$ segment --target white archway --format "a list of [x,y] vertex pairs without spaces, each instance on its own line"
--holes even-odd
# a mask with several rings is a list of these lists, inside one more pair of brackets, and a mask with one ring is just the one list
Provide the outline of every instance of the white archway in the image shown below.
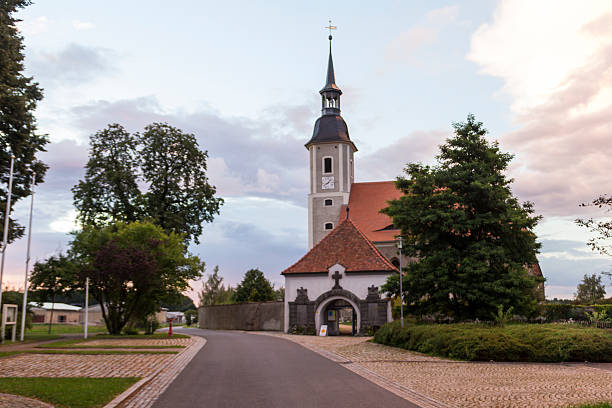
[[353,308],[356,314],[357,319],[356,326],[356,334],[359,334],[361,325],[361,319],[360,310],[357,304],[352,300],[346,297],[340,295],[336,295],[324,300],[318,305],[315,311],[315,320],[316,332],[318,336],[320,330],[321,322],[321,316],[328,304],[336,300],[343,300],[349,303]]

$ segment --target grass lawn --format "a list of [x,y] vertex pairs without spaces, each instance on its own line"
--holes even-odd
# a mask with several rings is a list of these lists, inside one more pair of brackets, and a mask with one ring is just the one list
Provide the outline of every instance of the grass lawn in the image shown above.
[[589,404],[583,405],[575,406],[572,408],[612,408],[612,404],[611,403],[603,402],[601,403]]
[[[80,355],[114,355],[137,354],[178,354],[178,351],[174,351],[160,350],[161,351],[137,350],[91,350],[46,350],[42,349],[40,350],[31,350],[23,351],[24,353],[35,354],[57,354]],[[12,353],[16,354],[21,352],[18,351],[14,352],[6,352],[6,354]]]
[[[83,326],[79,325],[69,324],[53,324],[52,327],[51,334],[60,334],[83,333]],[[30,335],[48,335],[49,324],[33,324],[31,329],[27,329],[25,334],[26,338]],[[92,334],[99,333],[106,333],[107,331],[104,325],[99,325],[93,326],[89,325],[88,328],[88,333]]]
[[41,400],[53,404],[57,408],[87,408],[102,407],[123,391],[139,380],[139,378],[52,378],[38,377],[36,378],[0,378],[0,392],[24,396]]

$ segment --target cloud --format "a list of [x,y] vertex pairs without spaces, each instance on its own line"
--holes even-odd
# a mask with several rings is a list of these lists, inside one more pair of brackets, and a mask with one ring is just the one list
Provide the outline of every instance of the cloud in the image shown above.
[[111,63],[111,59],[113,52],[105,48],[86,46],[74,43],[70,43],[64,48],[58,51],[52,52],[48,52],[34,51],[29,66],[32,71],[37,73],[37,76],[46,81],[53,81],[74,83],[90,81],[102,74],[107,74],[111,72],[115,69]]
[[121,123],[131,132],[140,131],[148,124],[155,122],[166,122],[196,136],[201,149],[209,151],[209,177],[221,196],[255,196],[281,199],[305,205],[304,194],[308,186],[307,164],[308,160],[307,150],[302,146],[308,138],[295,138],[295,134],[303,134],[307,109],[300,107],[290,107],[284,111],[266,111],[259,120],[239,118],[225,118],[212,111],[182,112],[165,112],[154,97],[146,97],[112,102],[100,101],[72,108],[68,115],[70,121],[85,134],[91,134],[105,127],[109,123]]
[[458,6],[449,6],[432,10],[427,13],[423,21],[411,27],[392,40],[387,47],[386,54],[386,59],[390,61],[402,62],[411,61],[416,51],[425,46],[434,43],[438,38],[440,33],[444,27],[457,21]]
[[73,20],[72,23],[73,28],[77,31],[81,31],[90,30],[94,28],[95,28],[95,24],[91,22],[86,22],[78,20]]
[[584,3],[551,1],[529,2],[514,0],[500,1],[491,23],[483,25],[473,34],[468,58],[479,64],[482,73],[501,78],[504,82],[502,92],[511,96],[516,130],[503,136],[500,141],[505,148],[517,154],[511,173],[517,179],[513,189],[521,198],[536,202],[536,210],[547,215],[571,215],[577,213],[579,203],[587,201],[600,194],[612,191],[612,180],[609,176],[609,170],[612,166],[612,144],[608,142],[612,129],[612,40],[609,23],[612,19],[612,4],[603,0]]
[[17,23],[17,27],[20,32],[25,35],[38,35],[43,33],[47,31],[50,23],[50,20],[45,16],[41,16],[31,20],[23,20]]
[[404,137],[397,140],[390,145],[382,148],[362,157],[356,156],[355,165],[359,181],[374,180],[391,180],[403,174],[403,170],[408,163],[415,162],[432,163],[438,152],[438,146],[444,143],[445,139],[451,136],[450,131],[435,130],[433,131],[415,131]]

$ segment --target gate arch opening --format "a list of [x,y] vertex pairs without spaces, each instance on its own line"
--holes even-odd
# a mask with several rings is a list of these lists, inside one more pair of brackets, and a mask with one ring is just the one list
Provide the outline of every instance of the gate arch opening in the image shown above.
[[[342,301],[342,303],[346,303],[352,307],[354,316],[353,323],[354,328],[353,333],[355,335],[360,333],[361,321],[361,314],[357,303],[349,297],[340,295],[333,295],[319,302],[315,310],[315,324],[317,333],[319,333],[322,324],[326,324],[329,310],[329,306],[333,306],[335,302]],[[336,319],[339,319],[339,314],[337,314]],[[329,327],[328,332],[329,334]]]

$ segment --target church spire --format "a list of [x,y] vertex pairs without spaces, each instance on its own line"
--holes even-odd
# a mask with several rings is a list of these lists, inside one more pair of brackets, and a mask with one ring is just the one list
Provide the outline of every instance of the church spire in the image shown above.
[[332,39],[331,30],[337,28],[331,24],[327,27],[330,31],[329,38],[330,43],[329,48],[329,55],[327,71],[326,83],[324,87],[320,92],[322,99],[322,115],[340,115],[340,96],[342,92],[336,84],[335,81],[335,77],[332,54]]

